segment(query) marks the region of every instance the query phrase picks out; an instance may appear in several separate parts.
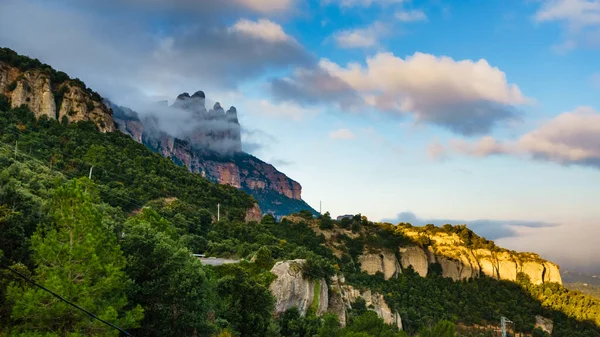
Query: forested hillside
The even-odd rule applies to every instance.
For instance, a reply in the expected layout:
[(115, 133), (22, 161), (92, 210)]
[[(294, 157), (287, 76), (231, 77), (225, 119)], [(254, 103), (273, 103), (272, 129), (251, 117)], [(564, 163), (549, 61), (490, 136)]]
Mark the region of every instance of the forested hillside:
[[(245, 222), (246, 210), (255, 204), (250, 196), (234, 188), (211, 183), (147, 149), (127, 136), (119, 133), (100, 133), (92, 122), (63, 123), (43, 117), (38, 119), (25, 107), (10, 109), (5, 98), (0, 97), (0, 245), (3, 264), (136, 336), (490, 336), (502, 315), (508, 317), (517, 324), (510, 329), (536, 336), (545, 335), (540, 329), (534, 329), (537, 315), (554, 320), (553, 337), (600, 336), (600, 301), (554, 283), (531, 284), (522, 273), (515, 282), (497, 280), (483, 276), (456, 281), (443, 277), (441, 267), (433, 263), (425, 278), (408, 268), (387, 279), (380, 273), (370, 274), (362, 270), (360, 256), (371, 251), (409, 246), (425, 247), (430, 243), (417, 241), (404, 233), (403, 226), (375, 223), (359, 215), (341, 222), (334, 221), (326, 214), (315, 220), (309, 211), (277, 221), (269, 215), (260, 222)], [(19, 278), (8, 270), (2, 270), (0, 281), (0, 336), (118, 336), (118, 331), (95, 320)], [(303, 316), (295, 307), (274, 316), (276, 299), (268, 288), (277, 277), (270, 272), (275, 262), (305, 258), (301, 275), (310, 280), (325, 279), (329, 288), (333, 276), (345, 278), (345, 282), (356, 289), (367, 289), (382, 294), (390, 308), (401, 315), (403, 331), (387, 324), (360, 299), (352, 303), (345, 326), (340, 326), (338, 316), (330, 312), (320, 314), (311, 306)], [(242, 259), (240, 263), (214, 267), (203, 265), (191, 253)], [(495, 245), (457, 227), (443, 229), (462, 233), (479, 244)], [(216, 222), (217, 202), (221, 205), (220, 221)]]

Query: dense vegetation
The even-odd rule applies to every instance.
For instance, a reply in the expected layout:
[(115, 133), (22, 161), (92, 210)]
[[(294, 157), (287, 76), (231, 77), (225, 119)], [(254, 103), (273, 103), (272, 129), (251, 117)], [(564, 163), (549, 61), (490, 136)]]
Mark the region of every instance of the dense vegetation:
[[(517, 284), (485, 278), (456, 282), (441, 277), (434, 267), (428, 277), (422, 278), (409, 269), (396, 278), (384, 282), (382, 275), (368, 275), (360, 271), (358, 256), (368, 249), (393, 249), (411, 242), (394, 225), (373, 223), (360, 214), (339, 222), (332, 220), (328, 213), (314, 220), (311, 211), (301, 212), (279, 222), (267, 215), (261, 222), (244, 223), (245, 210), (255, 202), (249, 195), (230, 187), (213, 184), (161, 157), (121, 133), (101, 134), (88, 122), (66, 125), (43, 118), (37, 121), (27, 108), (9, 109), (5, 98), (0, 97), (0, 252), (1, 262), (138, 336), (362, 336), (458, 336), (458, 326), (496, 325), (500, 316), (507, 316), (516, 323), (516, 330), (532, 333), (536, 314), (554, 319), (554, 337), (599, 336), (600, 301), (554, 284), (532, 285), (522, 275)], [(401, 314), (405, 332), (387, 325), (360, 301), (354, 304), (346, 327), (341, 328), (335, 315), (316, 316), (313, 309), (304, 317), (294, 307), (277, 317), (273, 317), (274, 299), (268, 288), (275, 276), (269, 272), (276, 260), (307, 259), (302, 271), (307, 278), (319, 279), (343, 272), (348, 283), (358, 288), (368, 288), (383, 294), (390, 307)], [(3, 270), (0, 279), (0, 336), (117, 336), (116, 332)], [(242, 259), (242, 263), (215, 267), (202, 265), (191, 252)], [(462, 227), (440, 229), (470, 238), (472, 245), (496, 246)], [(339, 229), (335, 248), (318, 232)], [(215, 222), (216, 203), (221, 203), (221, 222)], [(93, 165), (92, 180), (87, 178)]]

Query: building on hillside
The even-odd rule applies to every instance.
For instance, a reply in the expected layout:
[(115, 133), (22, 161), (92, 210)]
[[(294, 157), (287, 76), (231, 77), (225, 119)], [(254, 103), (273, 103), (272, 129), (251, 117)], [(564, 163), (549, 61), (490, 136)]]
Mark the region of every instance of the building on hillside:
[(351, 219), (355, 216), (353, 215), (341, 215), (339, 216), (338, 216), (336, 220), (339, 221), (341, 221), (343, 219)]

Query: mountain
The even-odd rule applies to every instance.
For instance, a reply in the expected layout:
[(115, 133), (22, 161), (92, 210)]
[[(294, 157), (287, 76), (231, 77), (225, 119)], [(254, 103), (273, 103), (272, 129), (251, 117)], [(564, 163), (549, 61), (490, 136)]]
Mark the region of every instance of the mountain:
[(11, 107), (18, 107), (24, 104), (28, 106), (37, 117), (46, 116), (47, 118), (61, 121), (66, 120), (70, 122), (85, 121), (93, 121), (102, 132), (111, 132), (116, 130), (112, 117), (112, 111), (103, 104), (100, 95), (89, 88), (79, 79), (71, 79), (68, 75), (42, 63), (38, 60), (19, 55), (15, 52), (7, 48), (0, 48), (0, 93), (8, 98)]
[(186, 93), (179, 95), (173, 106), (160, 110), (166, 113), (177, 110), (188, 112), (192, 118), (191, 123), (194, 127), (184, 139), (178, 139), (161, 130), (157, 116), (148, 115), (142, 122), (137, 116), (137, 112), (118, 106), (104, 99), (78, 79), (71, 79), (68, 75), (38, 61), (18, 54), (10, 49), (2, 48), (0, 52), (0, 93), (7, 97), (11, 107), (15, 108), (25, 104), (38, 118), (43, 116), (66, 123), (85, 121), (92, 121), (101, 132), (113, 132), (119, 130), (128, 134), (154, 151), (172, 159), (175, 163), (186, 167), (192, 172), (202, 174), (209, 180), (241, 189), (255, 197), (262, 212), (281, 216), (307, 209), (316, 215), (316, 211), (301, 199), (301, 185), (276, 169), (273, 165), (268, 164), (253, 156), (241, 151), (241, 137), (236, 108), (232, 107), (225, 112), (218, 103), (211, 110), (206, 110), (204, 103), (205, 98), (204, 93), (200, 91), (191, 96)]
[[(251, 195), (257, 200), (262, 212), (281, 216), (305, 210), (318, 214), (314, 209), (301, 199), (301, 185), (276, 169), (273, 165), (266, 163), (251, 155), (241, 151), (241, 136), (236, 107), (230, 107), (226, 113), (217, 101), (211, 110), (205, 109), (205, 92), (199, 91), (190, 96), (188, 93), (180, 94), (171, 107), (162, 104), (140, 118), (140, 114), (128, 108), (119, 106), (109, 101), (106, 102), (114, 113), (114, 120), (121, 131), (128, 134), (137, 141), (142, 143), (152, 150), (171, 159), (179, 165), (187, 167), (191, 172), (201, 174), (211, 181), (240, 188)], [(181, 131), (183, 138), (175, 138), (160, 128), (158, 114), (187, 113), (185, 123), (190, 126), (188, 130)]]
[[(261, 214), (254, 197), (229, 184), (213, 183), (158, 153), (172, 139), (172, 148), (197, 156), (235, 158), (239, 143), (233, 128), (210, 129), (191, 123), (187, 137), (162, 139), (153, 134), (154, 152), (141, 142), (151, 128), (131, 111), (123, 109), (124, 118), (132, 128), (140, 127), (139, 141), (122, 132), (109, 132), (112, 111), (95, 105), (99, 95), (65, 75), (57, 88), (52, 81), (53, 69), (23, 57), (6, 60), (0, 104), (0, 336), (85, 336), (89, 335), (116, 336), (117, 332), (23, 280), (21, 276), (57, 293), (136, 336), (193, 336), (280, 337), (284, 336), (387, 337), (463, 337), (499, 335), (500, 318), (509, 317), (511, 335), (569, 337), (600, 336), (600, 299), (563, 287), (558, 266), (533, 253), (514, 252), (500, 247), (463, 226), (423, 226), (374, 222), (359, 214), (332, 220), (328, 212), (315, 218), (309, 209), (280, 218)], [(63, 105), (55, 103), (55, 110), (39, 110), (65, 86), (76, 85), (81, 93), (72, 102), (93, 100), (90, 108), (79, 105), (77, 112), (53, 118)], [(13, 94), (19, 84), (25, 89), (36, 84), (35, 75), (48, 90), (43, 100), (30, 88), (25, 96)], [(209, 149), (202, 141), (208, 139), (212, 145), (221, 140), (230, 146)], [(22, 78), (12, 76), (16, 63), (21, 69)], [(13, 98), (25, 97), (25, 104), (14, 106)], [(201, 255), (213, 257), (207, 264)], [(251, 168), (238, 163), (240, 170)]]

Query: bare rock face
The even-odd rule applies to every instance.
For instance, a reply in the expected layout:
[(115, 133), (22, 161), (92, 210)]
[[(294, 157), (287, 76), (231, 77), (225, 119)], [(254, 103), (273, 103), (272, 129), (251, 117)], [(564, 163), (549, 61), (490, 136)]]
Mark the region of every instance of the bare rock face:
[[(425, 268), (423, 264), (424, 258), (422, 252), (427, 256), (428, 264), (439, 263), (442, 269), (442, 276), (458, 280), (478, 277), (482, 274), (496, 279), (512, 281), (516, 281), (518, 272), (526, 274), (533, 284), (538, 284), (550, 282), (562, 283), (558, 266), (551, 262), (545, 261), (535, 254), (510, 252), (506, 250), (473, 249), (466, 247), (458, 236), (445, 233), (437, 233), (428, 237), (435, 243), (426, 250), (416, 247), (400, 247), (402, 265), (405, 269), (410, 265), (416, 270), (415, 265), (420, 265), (418, 273), (422, 276), (426, 275)], [(419, 231), (406, 227), (403, 231), (408, 237), (417, 238), (422, 235)]]
[(410, 265), (421, 277), (426, 277), (428, 273), (429, 263), (428, 257), (425, 251), (421, 247), (415, 246), (411, 246), (407, 247), (400, 247), (401, 262), (402, 268), (407, 269)]
[(443, 256), (438, 256), (437, 258), (438, 262), (441, 266), (442, 270), (442, 276), (445, 277), (450, 278), (455, 281), (460, 280), (460, 273), (461, 265), (459, 261), (456, 261)]
[(370, 253), (359, 256), (359, 261), (361, 265), (361, 269), (369, 274), (373, 275), (378, 272), (384, 273), (384, 278), (387, 280), (398, 275), (401, 271), (400, 265), (395, 255), (391, 252), (385, 251), (377, 253)]
[[(303, 278), (301, 267), (305, 260), (300, 259), (287, 261), (277, 262), (271, 271), (278, 278), (270, 285), (270, 289), (276, 299), (276, 306), (275, 313), (280, 314), (295, 306), (304, 316), (311, 306), (316, 309), (316, 314), (320, 316), (326, 312), (333, 313), (337, 315), (342, 326), (346, 326), (347, 320), (346, 309), (350, 309), (353, 302), (360, 298), (365, 300), (367, 307), (376, 312), (379, 317), (383, 319), (385, 323), (396, 326), (402, 330), (402, 321), (400, 315), (391, 311), (384, 298), (381, 294), (373, 293), (369, 290), (362, 292), (346, 284), (343, 276), (333, 276), (330, 281), (330, 286), (323, 280), (308, 280)], [(314, 299), (318, 299), (318, 303), (313, 303)]]
[[(315, 282), (304, 278), (302, 274), (301, 267), (306, 261), (298, 258), (297, 260), (283, 261), (277, 262), (270, 271), (278, 277), (270, 286), (270, 290), (276, 299), (275, 311), (276, 315), (280, 314), (293, 307), (297, 307), (302, 315), (305, 315), (307, 311), (311, 306), (315, 297), (315, 284), (319, 283), (319, 288), (323, 288), (327, 291), (327, 286), (324, 280), (319, 280)], [(328, 301), (328, 297), (322, 298), (322, 291), (319, 289), (318, 298), (317, 313), (322, 313), (327, 311)]]
[(259, 223), (262, 219), (262, 212), (258, 204), (255, 203), (253, 207), (248, 209), (247, 208), (245, 219), (246, 222), (254, 221)]
[(550, 335), (552, 335), (553, 327), (553, 321), (550, 319), (546, 318), (542, 316), (536, 316), (536, 321), (535, 328), (540, 328), (544, 331), (548, 333)]
[(102, 102), (97, 102), (93, 100), (89, 96), (81, 87), (69, 84), (64, 84), (66, 90), (64, 94), (58, 115), (60, 121), (65, 115), (70, 122), (74, 122), (90, 120), (96, 124), (102, 132), (111, 132), (115, 131), (115, 126), (112, 117), (112, 111), (107, 108)]
[(544, 282), (552, 282), (562, 284), (562, 279), (560, 275), (559, 268), (557, 265), (551, 262), (546, 261), (544, 264), (545, 270), (544, 278)]
[(115, 127), (111, 109), (106, 106), (86, 89), (64, 76), (61, 83), (52, 83), (49, 69), (32, 69), (24, 71), (6, 63), (0, 62), (0, 93), (8, 97), (13, 108), (25, 105), (38, 117), (45, 116), (51, 119), (61, 119), (66, 116), (68, 122), (91, 121), (96, 125), (101, 132), (110, 132), (115, 131)]
[(16, 86), (9, 97), (11, 100), (11, 106), (14, 108), (18, 107), (22, 105), (27, 105), (30, 109), (37, 117), (46, 116), (51, 119), (56, 119), (56, 107), (49, 77), (48, 75), (39, 71), (27, 71), (22, 73), (16, 81)]

